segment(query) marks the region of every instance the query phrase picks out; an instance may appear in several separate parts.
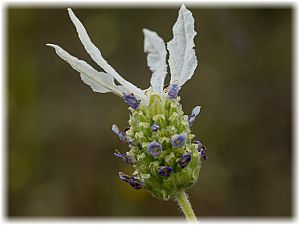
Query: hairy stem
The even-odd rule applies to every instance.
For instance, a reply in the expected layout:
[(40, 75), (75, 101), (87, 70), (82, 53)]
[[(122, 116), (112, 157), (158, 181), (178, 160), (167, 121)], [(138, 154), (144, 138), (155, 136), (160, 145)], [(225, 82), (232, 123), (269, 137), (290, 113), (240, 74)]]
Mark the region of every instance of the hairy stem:
[(197, 218), (196, 217), (189, 201), (185, 192), (183, 191), (179, 193), (177, 197), (178, 202), (185, 216), (188, 221), (188, 222), (195, 223), (197, 222)]

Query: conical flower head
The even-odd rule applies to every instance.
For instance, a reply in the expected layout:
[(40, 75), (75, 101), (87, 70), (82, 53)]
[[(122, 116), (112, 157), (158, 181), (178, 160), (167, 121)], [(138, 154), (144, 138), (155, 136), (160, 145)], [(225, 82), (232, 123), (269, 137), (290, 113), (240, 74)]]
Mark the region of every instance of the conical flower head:
[[(155, 197), (166, 200), (175, 196), (180, 191), (188, 188), (197, 181), (200, 169), (200, 156), (197, 149), (198, 145), (192, 142), (195, 135), (191, 133), (187, 114), (185, 116), (178, 98), (169, 98), (166, 92), (162, 95), (153, 92), (149, 94), (149, 102), (142, 101), (136, 110), (131, 109), (131, 113), (129, 121), (130, 129), (126, 131), (127, 137), (131, 139), (130, 150), (128, 154), (132, 159), (135, 170), (135, 176), (144, 183), (144, 188), (151, 192)], [(184, 168), (180, 165), (181, 157), (188, 154), (192, 157)], [(153, 123), (160, 127), (154, 132), (151, 128)], [(149, 151), (149, 146), (154, 148), (159, 150), (153, 151)], [(160, 154), (153, 154), (153, 152), (158, 153)], [(174, 145), (177, 140), (178, 143)], [(161, 146), (159, 149), (157, 146)]]

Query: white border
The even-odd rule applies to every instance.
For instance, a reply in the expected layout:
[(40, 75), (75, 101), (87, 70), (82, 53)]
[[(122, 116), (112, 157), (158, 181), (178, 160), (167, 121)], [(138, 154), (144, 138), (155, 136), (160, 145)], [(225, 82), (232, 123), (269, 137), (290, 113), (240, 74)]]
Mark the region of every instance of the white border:
[[(80, 0), (64, 1), (59, 0), (45, 1), (33, 1), (17, 0), (13, 1), (5, 0), (0, 1), (1, 7), (0, 28), (1, 32), (0, 41), (0, 50), (2, 57), (0, 61), (0, 71), (2, 72), (0, 80), (0, 97), (1, 101), (0, 110), (1, 125), (0, 136), (0, 142), (1, 150), (0, 155), (1, 159), (0, 166), (0, 179), (1, 183), (0, 202), (0, 212), (1, 210), (0, 224), (12, 223), (21, 224), (75, 224), (100, 224), (128, 223), (132, 224), (151, 223), (161, 224), (166, 223), (178, 224), (178, 221), (164, 219), (140, 218), (134, 220), (126, 218), (109, 219), (105, 218), (89, 219), (76, 218), (56, 219), (47, 218), (43, 219), (35, 219), (25, 218), (25, 220), (19, 219), (8, 219), (6, 215), (7, 195), (7, 189), (6, 184), (7, 174), (7, 138), (6, 133), (8, 128), (7, 123), (8, 115), (6, 87), (8, 81), (6, 71), (7, 57), (6, 46), (6, 8), (11, 5), (20, 6), (36, 6), (40, 7), (78, 5), (83, 5), (87, 6), (91, 5), (112, 6), (120, 7), (124, 6), (137, 7), (148, 7), (179, 6), (183, 3), (190, 5), (199, 5), (207, 7), (220, 7), (225, 6), (229, 7), (266, 6), (295, 6), (293, 32), (293, 46), (294, 48), (293, 55), (293, 123), (293, 151), (292, 155), (293, 171), (293, 219), (286, 219), (244, 218), (226, 218), (208, 219), (200, 220), (201, 224), (277, 224), (299, 224), (299, 206), (298, 208), (299, 196), (298, 192), (299, 184), (298, 176), (300, 167), (298, 163), (299, 161), (299, 135), (298, 131), (299, 123), (298, 114), (300, 105), (298, 101), (299, 99), (299, 90), (296, 88), (299, 87), (298, 68), (299, 63), (298, 52), (299, 23), (298, 6), (297, 1), (280, 1), (276, 0), (270, 1), (262, 1), (258, 0), (246, 1), (224, 1), (220, 0), (200, 1), (162, 1), (158, 0), (146, 1), (135, 0), (127, 1), (120, 1), (112, 0), (106, 1), (94, 0), (84, 1)], [(276, 105), (273, 109), (276, 110)]]
[(77, 5), (82, 5), (87, 6), (91, 5), (96, 6), (94, 5), (109, 6), (116, 6), (120, 7), (125, 6), (140, 6), (147, 7), (151, 6), (155, 7), (170, 6), (179, 6), (183, 3), (187, 5), (196, 5), (216, 7), (229, 6), (234, 6), (232, 7), (240, 6), (244, 7), (251, 6), (272, 6), (276, 5), (278, 6), (291, 5), (291, 4), (296, 5), (297, 1), (296, 0), (292, 1), (286, 0), (263, 0), (265, 1), (257, 0), (251, 0), (253, 1), (245, 0), (240, 1), (236, 0), (231, 1), (225, 0), (191, 0), (187, 1), (185, 0), (181, 1), (167, 0), (110, 0), (86, 0), (88, 1), (80, 0), (53, 0), (49, 1), (41, 0), (37, 1), (15, 0), (2, 0), (1, 2), (2, 6), (12, 5), (25, 6), (54, 6)]

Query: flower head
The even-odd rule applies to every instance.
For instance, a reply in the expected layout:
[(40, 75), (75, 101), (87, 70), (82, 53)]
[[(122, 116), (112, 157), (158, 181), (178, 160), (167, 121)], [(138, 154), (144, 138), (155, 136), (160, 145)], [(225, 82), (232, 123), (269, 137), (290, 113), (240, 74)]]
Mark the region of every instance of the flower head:
[[(173, 38), (166, 45), (164, 40), (155, 32), (143, 28), (144, 38), (144, 50), (147, 55), (147, 63), (152, 73), (150, 81), (150, 87), (145, 90), (139, 88), (125, 79), (106, 61), (100, 51), (91, 41), (83, 25), (70, 8), (68, 11), (69, 15), (76, 29), (79, 39), (90, 56), (102, 70), (95, 69), (86, 62), (71, 55), (59, 46), (52, 44), (46, 45), (52, 47), (60, 58), (67, 62), (74, 69), (78, 71), (83, 82), (91, 87), (94, 92), (103, 93), (112, 93), (122, 98), (129, 106), (130, 115), (129, 122), (130, 127), (121, 132), (115, 123), (112, 127), (112, 131), (117, 134), (120, 140), (129, 143), (129, 151), (122, 153), (116, 150), (114, 155), (128, 164), (132, 164), (135, 170), (131, 176), (120, 172), (118, 177), (136, 189), (144, 188), (157, 198), (164, 200), (177, 197), (178, 191), (182, 191), (192, 186), (197, 180), (199, 176), (201, 160), (206, 160), (206, 150), (200, 142), (193, 142), (194, 136), (190, 128), (200, 110), (199, 106), (195, 107), (190, 116), (184, 115), (180, 101), (179, 92), (185, 83), (192, 77), (197, 66), (197, 60), (194, 48), (194, 38), (196, 34), (194, 27), (194, 19), (191, 12), (183, 5), (179, 11), (177, 20), (173, 28)], [(170, 83), (164, 88), (165, 78), (168, 71), (168, 65), (170, 70)]]

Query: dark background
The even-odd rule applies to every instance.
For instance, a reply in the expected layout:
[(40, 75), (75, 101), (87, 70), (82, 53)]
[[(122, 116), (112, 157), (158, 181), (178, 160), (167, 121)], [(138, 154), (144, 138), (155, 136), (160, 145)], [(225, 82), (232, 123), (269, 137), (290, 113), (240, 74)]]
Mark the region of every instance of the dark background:
[[(93, 93), (91, 89), (80, 80), (79, 74), (58, 58), (52, 49), (45, 47), (46, 42), (58, 44), (75, 56), (85, 60), (97, 68), (82, 47), (65, 8), (34, 8), (9, 6), (6, 10), (7, 20), (7, 46), (8, 137), (7, 154), (8, 160), (7, 213), (8, 217), (27, 216), (51, 216), (55, 217), (72, 216), (94, 217), (99, 216), (113, 217), (181, 216), (176, 202), (161, 202), (143, 190), (137, 191), (118, 179), (118, 171), (130, 172), (132, 170), (113, 156), (114, 149), (127, 150), (127, 146), (121, 143), (111, 129), (113, 122), (125, 129), (129, 117), (127, 107), (121, 99), (111, 94)], [(292, 49), (293, 11), (292, 7), (258, 8), (213, 8), (187, 5), (194, 15), (197, 34), (195, 42), (199, 64), (191, 81), (187, 82), (180, 93), (185, 112), (189, 114), (195, 105), (202, 105), (202, 111), (192, 129), (195, 134), (207, 145), (209, 160), (203, 164), (199, 182), (188, 191), (196, 215), (203, 217), (229, 216), (234, 217), (288, 217), (292, 216), (292, 72)], [(111, 8), (99, 7), (72, 8), (85, 26), (96, 46), (100, 47), (104, 56), (116, 70), (131, 82), (144, 89), (148, 88), (151, 74), (147, 67), (143, 46), (142, 28), (154, 29), (166, 42), (172, 38), (172, 27), (177, 17), (179, 6), (148, 8)]]

